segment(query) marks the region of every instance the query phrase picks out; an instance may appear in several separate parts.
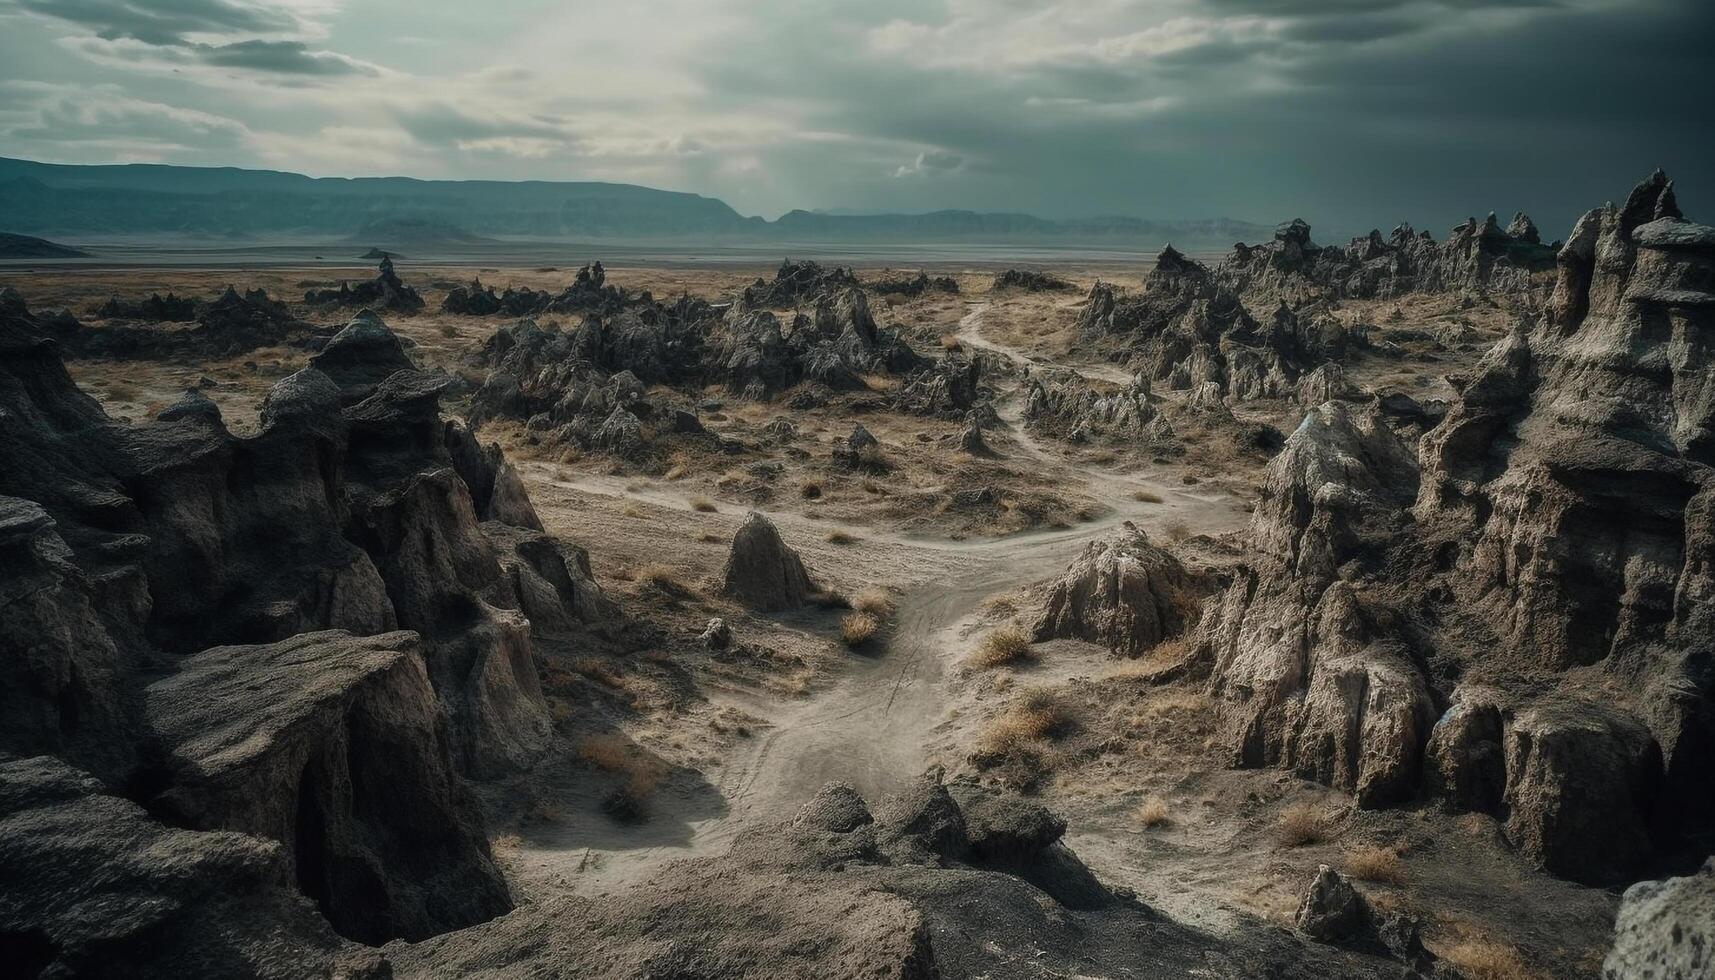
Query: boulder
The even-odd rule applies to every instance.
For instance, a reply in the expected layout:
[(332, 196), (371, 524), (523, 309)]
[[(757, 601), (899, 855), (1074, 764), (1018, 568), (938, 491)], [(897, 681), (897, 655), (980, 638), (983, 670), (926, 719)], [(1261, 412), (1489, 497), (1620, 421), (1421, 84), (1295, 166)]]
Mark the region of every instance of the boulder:
[(1715, 859), (1710, 859), (1694, 875), (1638, 883), (1627, 889), (1619, 907), (1614, 943), (1603, 964), (1603, 980), (1698, 980), (1715, 973)]
[(483, 921), (512, 907), (504, 881), (491, 859), (479, 813), (455, 772), (439, 708), (415, 633), (399, 632), (358, 639), (342, 631), (326, 631), (259, 646), (214, 648), (184, 659), (177, 673), (150, 686), (144, 693), (146, 720), (165, 759), (159, 777), (169, 784), (149, 804), (181, 827), (239, 832), (279, 842), (302, 890), (343, 935), (373, 945), (394, 938), (416, 939)]
[(750, 512), (735, 536), (723, 572), (722, 593), (758, 611), (782, 611), (800, 607), (807, 603), (814, 589), (809, 576), (797, 553), (787, 546), (772, 522), (758, 512)]
[(294, 886), (294, 869), (285, 849), (276, 841), (230, 831), (201, 832), (162, 824), (134, 802), (109, 794), (98, 780), (51, 756), (0, 761), (0, 879), (6, 883), (0, 906), (0, 936), (6, 937), (7, 972), (19, 977), (124, 975), (148, 978), (242, 976), (286, 980), (332, 974), (341, 960), (360, 960)]
[(1190, 575), (1171, 553), (1152, 544), (1145, 533), (1128, 521), (1118, 533), (1107, 539), (1091, 543), (1051, 588), (1033, 627), (1033, 639), (1038, 642), (1059, 637), (1074, 637), (1107, 646), (1116, 655), (1136, 658), (1163, 640), (1178, 636), (1194, 625), (1198, 612), (1198, 590)]

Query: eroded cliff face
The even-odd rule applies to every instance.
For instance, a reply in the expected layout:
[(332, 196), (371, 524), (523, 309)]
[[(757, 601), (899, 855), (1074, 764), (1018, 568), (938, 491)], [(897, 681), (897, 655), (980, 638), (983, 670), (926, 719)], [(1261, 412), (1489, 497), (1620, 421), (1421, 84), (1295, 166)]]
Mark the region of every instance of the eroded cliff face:
[(1453, 808), (1494, 813), (1515, 845), (1558, 875), (1601, 884), (1628, 878), (1648, 854), (1712, 818), (1707, 788), (1715, 742), (1715, 612), (1711, 612), (1715, 492), (1709, 347), (1715, 340), (1715, 231), (1680, 217), (1669, 182), (1659, 172), (1635, 189), (1625, 205), (1590, 212), (1562, 249), (1552, 309), (1493, 347), (1447, 416), (1419, 442), (1420, 467), (1333, 402), (1313, 412), (1272, 466), (1252, 530), (1258, 555), (1203, 619), (1199, 649), (1229, 720), (1235, 760), (1244, 765), (1280, 765), (1350, 790), (1367, 806), (1427, 793)]
[[(235, 831), (281, 848), (289, 886), (310, 897), (342, 935), (367, 942), (420, 937), (486, 920), (511, 906), (463, 780), (519, 770), (539, 758), (550, 731), (531, 644), (534, 621), (550, 632), (612, 614), (581, 552), (544, 535), (515, 472), (438, 411), (444, 377), (417, 371), (381, 320), (366, 312), (326, 345), (314, 366), (280, 381), (266, 396), (255, 435), (234, 435), (211, 402), (194, 392), (139, 427), (114, 423), (70, 381), (54, 347), (27, 314), (0, 319), (0, 524), (0, 562), (6, 570), (0, 748), (13, 754), (54, 754), (194, 831)], [(186, 830), (184, 846), (217, 839)]]

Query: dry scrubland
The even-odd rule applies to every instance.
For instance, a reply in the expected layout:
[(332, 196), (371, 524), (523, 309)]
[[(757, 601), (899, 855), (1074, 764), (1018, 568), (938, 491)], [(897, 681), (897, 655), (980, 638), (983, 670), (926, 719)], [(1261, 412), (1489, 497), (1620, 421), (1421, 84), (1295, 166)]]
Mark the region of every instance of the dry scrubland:
[[(932, 954), (947, 971), (1015, 973), (939, 895), (956, 880), (976, 908), (1061, 963), (1190, 976), (1212, 945), (1238, 975), (1394, 976), (1403, 967), (1473, 978), (1596, 976), (1613, 940), (1619, 885), (1687, 859), (1667, 835), (1618, 854), (1541, 814), (1592, 806), (1623, 835), (1646, 818), (1610, 796), (1584, 800), (1562, 773), (1484, 761), (1532, 736), (1642, 768), (1631, 687), (1600, 674), (1605, 657), (1664, 675), (1700, 612), (1676, 606), (1636, 652), (1540, 649), (1494, 625), (1515, 615), (1470, 595), (1499, 534), (1553, 543), (1486, 485), (1509, 461), (1474, 449), (1502, 396), (1512, 419), (1551, 412), (1552, 392), (1517, 393), (1506, 380), (1527, 372), (1572, 391), (1603, 391), (1602, 370), (1514, 327), (1582, 315), (1624, 333), (1629, 306), (1570, 312), (1549, 261), (1518, 224), (1443, 244), (1395, 237), (1395, 277), (1409, 255), (1418, 279), (1357, 280), (1361, 266), (1285, 227), (1260, 260), (1244, 252), (1213, 270), (1169, 251), (1149, 269), (1051, 268), (1066, 289), (991, 288), (994, 270), (935, 270), (955, 283), (904, 296), (874, 288), (905, 274), (860, 267), (861, 289), (825, 270), (614, 267), (575, 298), (596, 311), (482, 316), (440, 309), (473, 269), (398, 266), (425, 306), (334, 335), (356, 311), (295, 300), (372, 270), (0, 270), (27, 303), (30, 329), (61, 329), (70, 377), (121, 425), (159, 434), (123, 451), (205, 494), (243, 469), (200, 476), (208, 458), (286, 445), (279, 383), (312, 364), (337, 380), (328, 411), (345, 426), (329, 450), (350, 539), (376, 553), (378, 624), (422, 632), (430, 674), (352, 697), (348, 725), (376, 725), (365, 698), (444, 699), (454, 754), (411, 764), (461, 786), (457, 864), (496, 900), (426, 924), (361, 924), (337, 882), (315, 893), (342, 936), (368, 928), (425, 942), (386, 947), (396, 973), (431, 976), (467, 956), (491, 963), (562, 929), (590, 970), (657, 976), (639, 921), (658, 921), (667, 944), (715, 930), (732, 943), (731, 974), (761, 970), (778, 925), (757, 921), (746, 897), (766, 894), (802, 912), (789, 971), (894, 969)], [(96, 315), (108, 296), (213, 298), (229, 281), (291, 300), (278, 342), (229, 351), (197, 340), (168, 357), (111, 355), (129, 320)], [(243, 623), (173, 621), (184, 643), (270, 643), (283, 598)], [(486, 286), (561, 291), (576, 268), (474, 269)], [(1505, 449), (1563, 474), (1583, 464), (1524, 426)], [(151, 456), (216, 411), (231, 434), (171, 462)], [(1538, 644), (1583, 642), (1559, 620), (1564, 594), (1536, 595)], [(1141, 903), (1170, 917), (1152, 946), (1117, 941)], [(1613, 691), (1597, 735), (1555, 713)], [(41, 314), (62, 307), (102, 334), (92, 352)], [(431, 587), (466, 619), (438, 621), (416, 612), (411, 590)], [(388, 866), (390, 895), (448, 887)], [(372, 676), (404, 677), (397, 652), (369, 652)], [(369, 955), (319, 933), (310, 945), (344, 962)], [(406, 528), (429, 545), (392, 551), (374, 543)], [(442, 664), (482, 662), (474, 694)], [(240, 494), (212, 511), (263, 506)], [(179, 789), (152, 805), (191, 807)]]

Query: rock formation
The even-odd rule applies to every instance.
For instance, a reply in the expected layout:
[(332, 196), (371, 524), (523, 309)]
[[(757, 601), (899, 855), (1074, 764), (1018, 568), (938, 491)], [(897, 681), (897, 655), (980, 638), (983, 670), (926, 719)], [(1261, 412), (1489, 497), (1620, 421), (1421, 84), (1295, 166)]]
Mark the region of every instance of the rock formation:
[(1389, 299), (1413, 293), (1480, 292), (1527, 295), (1543, 283), (1537, 274), (1553, 268), (1555, 246), (1544, 245), (1530, 218), (1519, 213), (1505, 229), (1492, 212), (1483, 223), (1473, 218), (1454, 229), (1448, 239), (1440, 243), (1402, 223), (1386, 239), (1377, 230), (1342, 247), (1319, 247), (1310, 240), (1311, 227), (1300, 218), (1278, 226), (1272, 241), (1255, 246), (1237, 245), (1214, 272), (1223, 283), (1241, 295), (1261, 294), (1297, 304), (1334, 298)]
[(1083, 336), (1115, 350), (1145, 379), (1164, 382), (1173, 390), (1193, 390), (1204, 383), (1217, 383), (1222, 394), (1238, 400), (1293, 397), (1300, 377), (1328, 361), (1339, 362), (1364, 339), (1327, 311), (1312, 307), (1296, 309), (1281, 301), (1267, 321), (1258, 321), (1240, 300), (1237, 290), (1204, 267), (1169, 247), (1159, 254), (1141, 293), (1132, 295), (1100, 282), (1093, 286), (1078, 323)]
[(1630, 980), (1635, 977), (1656, 980), (1695, 980), (1715, 973), (1715, 859), (1710, 859), (1694, 875), (1638, 883), (1626, 890), (1616, 922), (1614, 944), (1603, 964), (1603, 980)]
[(1272, 465), (1252, 527), (1255, 558), (1206, 615), (1197, 641), (1241, 765), (1281, 765), (1352, 792), (1366, 806), (1426, 793), (1453, 809), (1495, 813), (1520, 851), (1555, 874), (1594, 884), (1629, 880), (1651, 852), (1715, 822), (1707, 789), (1715, 756), (1715, 678), (1708, 669), (1715, 619), (1715, 413), (1705, 355), (1713, 329), (1715, 231), (1682, 218), (1667, 179), (1657, 172), (1622, 205), (1590, 212), (1561, 251), (1554, 306), (1543, 320), (1527, 319), (1490, 351), (1440, 423), (1420, 440), (1421, 473), (1386, 426), (1338, 401), (1313, 410)]
[(304, 297), (304, 303), (312, 305), (360, 306), (407, 314), (418, 312), (424, 307), (424, 301), (414, 288), (404, 283), (397, 274), (391, 258), (384, 256), (380, 261), (376, 278), (353, 285), (342, 281), (338, 289), (308, 290)]
[[(532, 631), (605, 612), (582, 557), (535, 530), (499, 521), (536, 523), (515, 477), (437, 408), (443, 378), (413, 370), (378, 319), (324, 353), (341, 382), (313, 366), (278, 382), (265, 398), (255, 435), (232, 435), (214, 404), (193, 392), (143, 426), (116, 425), (70, 381), (52, 340), (29, 317), (0, 316), (0, 451), (0, 563), (6, 572), (0, 638), (0, 750), (16, 756), (49, 754), (149, 801), (152, 812), (175, 814), (170, 846), (231, 864), (231, 900), (287, 883), (313, 900), (344, 935), (368, 941), (427, 934), (484, 920), (511, 905), (461, 779), (517, 770), (540, 755), (549, 729), (532, 650)], [(82, 861), (126, 866), (132, 833), (97, 831)], [(196, 909), (203, 885), (159, 885)], [(27, 811), (30, 798), (19, 798), (0, 819)], [(156, 921), (175, 914), (157, 902)]]
[(1033, 638), (1038, 642), (1059, 637), (1074, 637), (1107, 646), (1115, 655), (1137, 657), (1163, 640), (1179, 635), (1194, 624), (1199, 611), (1195, 583), (1175, 556), (1149, 542), (1147, 535), (1128, 521), (1121, 530), (1108, 540), (1092, 542), (1052, 587), (1033, 627)]
[(1115, 389), (1094, 384), (1073, 372), (1062, 373), (1034, 371), (1029, 376), (1024, 418), (1030, 429), (1075, 442), (1085, 442), (1100, 437), (1122, 440), (1130, 444), (1165, 444), (1171, 442), (1173, 430), (1153, 398), (1148, 381), (1140, 375), (1128, 386)]
[(882, 279), (865, 284), (864, 288), (878, 295), (897, 295), (909, 297), (916, 297), (928, 292), (938, 292), (956, 294), (960, 291), (958, 283), (954, 278), (947, 276), (930, 277), (926, 272), (919, 271), (915, 277)]
[(1032, 270), (1008, 269), (996, 275), (991, 285), (991, 290), (1018, 289), (1030, 292), (1061, 291), (1073, 288), (1070, 282), (1048, 273)]
[(1065, 821), (1030, 801), (928, 776), (873, 805), (847, 785), (829, 783), (788, 820), (748, 828), (725, 856), (670, 865), (651, 880), (601, 900), (557, 896), (483, 925), (386, 952), (397, 974), (430, 976), (482, 964), (522, 974), (596, 975), (631, 980), (667, 976), (762, 976), (795, 980), (856, 976), (919, 980), (937, 977), (1186, 976), (1207, 973), (1216, 962), (1224, 975), (1306, 980), (1333, 975), (1361, 980), (1399, 977), (1400, 963), (1302, 943), (1275, 930), (1241, 925), (1218, 936), (1174, 923), (1130, 897), (1105, 888), (1061, 839)]
[(745, 310), (776, 310), (795, 306), (803, 302), (816, 299), (824, 294), (857, 288), (861, 285), (851, 269), (839, 267), (826, 268), (813, 261), (794, 262), (788, 258), (784, 260), (772, 280), (757, 279), (752, 285), (744, 289), (737, 305)]
[(599, 261), (580, 268), (572, 283), (557, 294), (525, 287), (508, 287), (499, 295), (475, 277), (470, 284), (452, 288), (443, 300), (441, 308), (444, 312), (475, 316), (503, 315), (513, 317), (531, 317), (549, 313), (612, 316), (629, 307), (649, 308), (655, 303), (647, 293), (629, 297), (617, 287), (606, 282), (604, 269)]
[(723, 571), (721, 592), (756, 610), (768, 612), (793, 609), (806, 605), (815, 588), (798, 554), (785, 544), (772, 522), (758, 512), (750, 512), (735, 536)]
[(198, 302), (188, 297), (179, 297), (170, 291), (163, 297), (158, 292), (140, 300), (126, 300), (114, 295), (95, 310), (96, 316), (106, 319), (128, 319), (152, 322), (187, 322), (196, 319)]
[[(231, 286), (214, 302), (179, 301), (174, 297), (166, 316), (142, 315), (134, 319), (193, 321), (194, 327), (170, 328), (122, 322), (93, 326), (82, 324), (67, 311), (48, 311), (33, 315), (21, 295), (11, 287), (0, 288), (0, 309), (19, 323), (29, 322), (32, 332), (55, 339), (67, 357), (162, 360), (176, 358), (211, 360), (238, 355), (254, 349), (294, 342), (304, 346), (315, 340), (316, 328), (297, 319), (282, 302), (271, 299), (263, 289), (252, 289), (241, 295)], [(103, 316), (131, 319), (127, 314), (103, 312)], [(102, 310), (112, 310), (112, 300)]]
[(1302, 899), (1294, 919), (1297, 929), (1316, 941), (1394, 958), (1407, 964), (1410, 975), (1429, 975), (1435, 959), (1422, 944), (1422, 921), (1402, 911), (1384, 913), (1372, 906), (1356, 889), (1348, 877), (1322, 864)]

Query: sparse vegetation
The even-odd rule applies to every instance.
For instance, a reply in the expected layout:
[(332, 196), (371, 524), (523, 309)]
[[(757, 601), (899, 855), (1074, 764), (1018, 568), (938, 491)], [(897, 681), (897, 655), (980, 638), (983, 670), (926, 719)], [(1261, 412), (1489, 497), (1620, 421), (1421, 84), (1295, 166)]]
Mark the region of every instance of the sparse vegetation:
[(1168, 805), (1158, 797), (1152, 797), (1139, 806), (1136, 812), (1136, 817), (1139, 823), (1146, 828), (1153, 828), (1165, 825), (1170, 822)]
[(892, 615), (894, 610), (894, 602), (887, 590), (877, 587), (871, 587), (862, 590), (850, 600), (852, 609), (884, 620)]
[(635, 580), (664, 591), (675, 592), (689, 591), (679, 578), (679, 570), (669, 565), (656, 563), (644, 566), (636, 570), (634, 574)]
[(843, 530), (836, 529), (828, 532), (825, 536), (825, 539), (828, 543), (838, 545), (849, 545), (853, 543), (857, 540), (855, 536)]
[(1471, 980), (1541, 980), (1542, 974), (1528, 967), (1517, 949), (1488, 938), (1469, 937), (1439, 950), (1441, 957), (1456, 968), (1462, 976)]
[(634, 823), (647, 819), (647, 800), (666, 774), (666, 767), (661, 761), (616, 735), (599, 735), (586, 738), (579, 746), (577, 754), (580, 760), (598, 769), (621, 777), (621, 782), (604, 797), (601, 808), (619, 823)]
[(1348, 875), (1359, 880), (1390, 884), (1397, 886), (1404, 883), (1406, 876), (1405, 864), (1397, 851), (1392, 848), (1373, 846), (1359, 848), (1347, 853), (1343, 861), (1342, 868)]
[(823, 490), (821, 483), (817, 481), (806, 481), (800, 485), (800, 494), (804, 499), (811, 500), (818, 499), (822, 496)]
[(1296, 847), (1325, 841), (1329, 833), (1328, 819), (1324, 810), (1312, 804), (1303, 803), (1292, 805), (1281, 811), (1277, 819), (1276, 832), (1281, 843), (1289, 847)]
[(1066, 708), (1052, 692), (1039, 688), (1033, 688), (1018, 695), (1008, 708), (989, 722), (979, 737), (979, 751), (988, 755), (1003, 756), (1033, 753), (1036, 749), (1034, 744), (1061, 734), (1069, 725), (1071, 717)]
[(1139, 502), (1157, 504), (1162, 503), (1164, 498), (1160, 494), (1147, 490), (1136, 490), (1132, 495), (1133, 499)]
[(683, 478), (688, 472), (688, 467), (682, 463), (674, 463), (663, 473), (663, 478), (668, 481), (675, 481)]
[(971, 667), (983, 669), (1012, 665), (1033, 655), (1030, 637), (1016, 623), (1008, 623), (988, 633), (966, 661)]
[(840, 627), (841, 638), (848, 647), (857, 647), (871, 640), (880, 631), (881, 621), (876, 617), (866, 612), (854, 611), (842, 617)]
[(1185, 542), (1192, 534), (1189, 525), (1183, 520), (1176, 519), (1168, 522), (1163, 526), (1163, 530), (1169, 540), (1176, 544)]
[(706, 497), (700, 496), (690, 498), (689, 503), (690, 507), (695, 511), (702, 513), (714, 513), (718, 511), (717, 505)]

